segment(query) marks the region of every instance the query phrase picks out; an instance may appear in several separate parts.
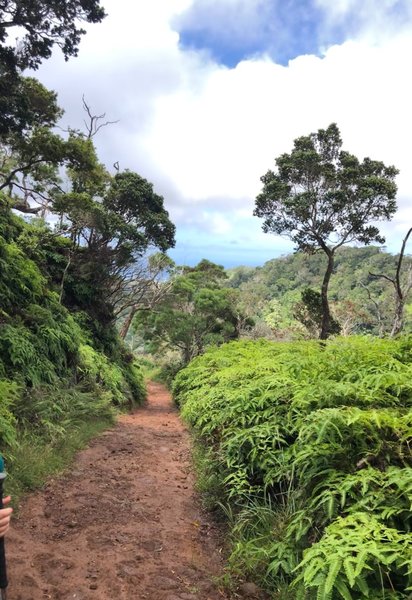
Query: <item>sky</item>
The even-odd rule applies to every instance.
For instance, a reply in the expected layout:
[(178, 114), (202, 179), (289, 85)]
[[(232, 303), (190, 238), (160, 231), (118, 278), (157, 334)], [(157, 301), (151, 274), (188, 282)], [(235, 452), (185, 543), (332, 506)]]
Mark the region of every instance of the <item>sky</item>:
[(58, 52), (41, 66), (36, 76), (48, 87), (57, 91), (60, 105), (65, 109), (62, 126), (83, 128), (82, 95), (95, 114), (105, 114), (107, 120), (118, 122), (102, 129), (94, 139), (100, 157), (112, 173), (117, 162), (121, 169), (132, 169), (153, 183), (155, 191), (164, 197), (166, 207), (177, 229), (177, 244), (170, 254), (177, 263), (193, 265), (204, 257), (227, 267), (242, 265), (258, 266), (270, 259), (294, 251), (289, 240), (261, 232), (262, 221), (253, 215), (255, 199), (262, 187), (260, 177), (275, 166), (275, 157), (293, 148), (293, 140), (336, 122), (341, 132), (344, 148), (362, 159), (367, 156), (398, 167), (398, 211), (393, 221), (381, 225), (389, 252), (397, 252), (412, 221), (412, 171), (411, 167), (412, 113), (411, 59), (412, 53), (412, 4), (411, 0), (219, 0), (101, 0), (109, 16), (100, 24), (87, 26), (87, 34), (81, 41), (78, 57), (65, 62)]

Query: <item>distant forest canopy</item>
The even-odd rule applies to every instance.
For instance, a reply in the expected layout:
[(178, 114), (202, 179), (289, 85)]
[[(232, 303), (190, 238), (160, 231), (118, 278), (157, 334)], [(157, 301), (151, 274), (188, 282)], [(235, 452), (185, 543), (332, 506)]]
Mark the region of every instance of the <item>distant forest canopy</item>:
[[(324, 272), (326, 257), (321, 253), (309, 254), (302, 252), (292, 254), (273, 259), (258, 267), (242, 266), (228, 269), (204, 259), (194, 267), (178, 266), (170, 261), (167, 270), (160, 270), (161, 278), (148, 280), (132, 309), (123, 311), (119, 319), (119, 326), (129, 346), (136, 352), (153, 354), (161, 364), (172, 366), (172, 375), (211, 345), (219, 345), (223, 342), (238, 338), (280, 340), (318, 339), (320, 335), (321, 323), (320, 289)], [(377, 246), (357, 247), (346, 246), (338, 250), (330, 287), (330, 301), (335, 334), (346, 336), (353, 334), (367, 334), (384, 337), (392, 335), (396, 308), (395, 287), (388, 279), (395, 279), (398, 257)], [(412, 258), (405, 254), (399, 280), (406, 291), (411, 278)], [(412, 302), (406, 292), (403, 333), (412, 332)]]
[[(270, 260), (260, 267), (240, 266), (227, 270), (229, 286), (239, 291), (244, 308), (250, 316), (254, 315), (256, 322), (256, 337), (259, 331), (269, 333), (279, 338), (290, 338), (309, 333), (296, 318), (296, 310), (302, 299), (302, 292), (309, 288), (319, 292), (326, 263), (326, 257), (320, 253), (310, 255), (302, 252), (298, 252)], [(376, 335), (390, 335), (395, 310), (394, 289), (390, 282), (373, 275), (384, 274), (390, 278), (395, 276), (398, 257), (377, 246), (355, 247), (348, 246), (340, 249), (337, 253), (335, 266), (330, 285), (330, 297), (333, 315), (341, 327), (341, 334), (346, 335), (353, 333), (370, 333)], [(412, 300), (407, 300), (405, 314), (404, 332), (410, 332), (412, 328)], [(406, 280), (409, 276), (412, 265), (412, 258), (406, 254), (403, 263), (401, 277)]]

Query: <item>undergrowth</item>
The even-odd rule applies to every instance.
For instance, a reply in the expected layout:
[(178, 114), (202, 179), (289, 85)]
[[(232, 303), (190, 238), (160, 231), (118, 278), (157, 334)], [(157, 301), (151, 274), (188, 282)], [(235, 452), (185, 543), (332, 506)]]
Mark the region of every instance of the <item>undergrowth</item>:
[(11, 494), (13, 501), (13, 508), (18, 508), (19, 501), (25, 494), (43, 486), (49, 478), (60, 474), (69, 467), (76, 452), (84, 448), (90, 440), (105, 430), (113, 424), (113, 420), (107, 416), (97, 420), (82, 422), (63, 437), (52, 440), (41, 437), (30, 431), (20, 431), (16, 443), (9, 453), (6, 461), (7, 475), (4, 486), (6, 494)]
[(42, 483), (47, 474), (63, 469), (68, 459), (92, 434), (113, 423), (116, 412), (127, 410), (143, 402), (146, 394), (141, 368), (121, 341), (113, 323), (93, 318), (77, 300), (75, 309), (62, 304), (63, 276), (67, 258), (60, 253), (66, 243), (62, 238), (52, 250), (43, 243), (43, 230), (16, 217), (5, 205), (0, 204), (0, 452), (4, 455), (9, 473), (7, 488), (17, 495)]
[(146, 382), (153, 381), (163, 383), (161, 375), (161, 367), (152, 359), (146, 356), (138, 355), (138, 363), (142, 373), (143, 377)]
[(254, 579), (273, 593), (273, 597), (310, 600), (407, 599), (412, 591), (412, 468), (411, 449), (412, 433), (412, 342), (410, 338), (391, 340), (355, 337), (323, 342), (270, 343), (266, 341), (233, 343), (210, 350), (177, 375), (174, 385), (175, 398), (194, 433), (197, 445), (207, 449), (202, 455), (208, 459), (199, 463), (202, 484), (210, 499), (225, 506), (231, 525), (232, 548), (230, 566), (233, 574)]

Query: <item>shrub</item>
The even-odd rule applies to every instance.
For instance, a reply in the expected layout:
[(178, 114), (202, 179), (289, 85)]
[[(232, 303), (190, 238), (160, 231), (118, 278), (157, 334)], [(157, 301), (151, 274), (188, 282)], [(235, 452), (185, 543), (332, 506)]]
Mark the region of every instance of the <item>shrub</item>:
[(86, 391), (79, 386), (75, 387), (60, 387), (44, 385), (27, 391), (15, 405), (14, 412), (21, 430), (29, 431), (46, 441), (54, 443), (84, 423), (94, 419), (114, 422), (115, 413), (110, 393), (100, 390)]
[(101, 387), (108, 392), (114, 405), (119, 406), (123, 406), (137, 404), (141, 403), (145, 397), (145, 390), (143, 382), (143, 377), (137, 364), (133, 362), (124, 362), (120, 365), (110, 361), (103, 353), (97, 351), (88, 345), (81, 345), (79, 348), (79, 372), (84, 383), (90, 385), (92, 390)]
[(2, 445), (6, 444), (10, 445), (14, 443), (16, 438), (16, 420), (12, 410), (13, 405), (19, 396), (20, 391), (16, 383), (1, 379), (0, 380), (0, 442)]
[[(40, 220), (26, 222), (12, 214), (7, 197), (0, 193), (0, 448), (12, 470), (6, 484), (13, 490), (31, 489), (50, 474), (65, 466), (77, 447), (114, 420), (117, 408), (130, 407), (143, 401), (145, 394), (142, 374), (132, 355), (127, 352), (117, 333), (110, 304), (97, 296), (93, 269), (86, 282), (79, 272), (73, 274), (69, 268), (73, 243), (70, 239), (58, 235)], [(77, 297), (70, 292), (76, 285), (79, 293)], [(87, 303), (78, 302), (83, 292)], [(84, 250), (79, 248), (78, 257)]]
[[(210, 468), (219, 476), (224, 495), (235, 513), (233, 562), (242, 573), (257, 574), (273, 591), (280, 582), (289, 581), (291, 594), (311, 599), (362, 598), (366, 589), (370, 598), (407, 598), (406, 587), (411, 584), (409, 577), (412, 478), (410, 445), (412, 436), (412, 388), (411, 339), (389, 340), (355, 337), (334, 340), (327, 343), (317, 341), (288, 343), (254, 342), (236, 342), (207, 352), (178, 374), (174, 384), (174, 394), (199, 443), (212, 447)], [(357, 557), (373, 538), (377, 545), (376, 554), (368, 556), (361, 569), (354, 567), (358, 578), (348, 577), (343, 558), (340, 568), (326, 560), (328, 544), (335, 544), (338, 555)], [(282, 519), (282, 527), (268, 531), (267, 525), (267, 510)], [(256, 527), (243, 527), (259, 514)], [(358, 546), (354, 547), (350, 532), (355, 532)], [(371, 515), (369, 524), (365, 522), (365, 514)], [(386, 555), (382, 548), (392, 548)]]

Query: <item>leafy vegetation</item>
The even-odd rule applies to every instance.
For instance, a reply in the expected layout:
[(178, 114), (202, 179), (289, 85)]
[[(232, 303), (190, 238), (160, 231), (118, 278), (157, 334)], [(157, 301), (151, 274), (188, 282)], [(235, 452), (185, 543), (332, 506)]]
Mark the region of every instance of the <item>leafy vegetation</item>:
[[(115, 407), (126, 408), (142, 401), (145, 396), (142, 375), (133, 358), (116, 337), (113, 324), (111, 348), (102, 349), (109, 335), (106, 331), (103, 341), (97, 338), (92, 328), (86, 326), (85, 313), (69, 311), (61, 302), (57, 291), (61, 281), (53, 281), (55, 259), (48, 245), (38, 249), (34, 242), (39, 234), (39, 226), (27, 224), (13, 214), (5, 203), (0, 210), (0, 261), (2, 276), (0, 282), (0, 443), (11, 472), (10, 487), (17, 494), (29, 486), (24, 461), (35, 447), (40, 463), (33, 471), (33, 481), (53, 471), (40, 456), (47, 456), (51, 465), (65, 465), (65, 460), (51, 458), (54, 453), (69, 457), (68, 447), (77, 448), (80, 441), (107, 425), (114, 421)], [(58, 252), (62, 239), (57, 236), (54, 252)]]
[[(308, 255), (302, 252), (298, 252), (270, 260), (260, 267), (237, 267), (228, 271), (228, 285), (238, 290), (241, 304), (246, 314), (250, 315), (256, 322), (255, 335), (261, 334), (271, 338), (291, 340), (306, 337), (319, 337), (319, 311), (308, 313), (301, 296), (309, 289), (312, 295), (319, 293), (326, 262), (323, 254)], [(346, 336), (355, 333), (370, 333), (381, 336), (390, 334), (393, 328), (396, 306), (393, 296), (393, 285), (384, 278), (373, 277), (377, 273), (382, 273), (391, 278), (396, 276), (397, 257), (375, 246), (365, 248), (343, 247), (336, 252), (334, 270), (329, 289), (329, 300), (333, 319), (338, 322), (342, 335)], [(403, 269), (399, 274), (401, 284), (405, 289), (408, 284), (410, 256), (405, 256)], [(411, 309), (410, 300), (405, 296), (405, 308), (404, 331), (411, 332)], [(302, 320), (306, 321), (303, 328)]]
[[(35, 79), (22, 75), (25, 67), (37, 68), (57, 43), (66, 58), (75, 55), (83, 30), (79, 26), (79, 20), (96, 23), (106, 16), (98, 1), (39, 2), (5, 2), (1, 8), (0, 47), (0, 364), (0, 444), (11, 472), (9, 480), (14, 490), (23, 489), (53, 471), (40, 456), (48, 457), (50, 465), (65, 464), (57, 455), (65, 456), (95, 432), (113, 421), (117, 410), (123, 410), (143, 401), (145, 394), (142, 372), (134, 357), (118, 336), (116, 307), (130, 283), (135, 265), (149, 249), (158, 249), (161, 254), (174, 244), (174, 228), (163, 205), (163, 198), (155, 193), (152, 184), (136, 173), (125, 171), (112, 176), (98, 160), (92, 138), (96, 131), (96, 117), (88, 110), (91, 123), (86, 133), (70, 129), (63, 134), (57, 133), (56, 125), (63, 112), (57, 103), (57, 96)], [(23, 460), (29, 447), (37, 457), (39, 466), (31, 469), (34, 475), (29, 477)], [(24, 36), (18, 45), (7, 45), (9, 29), (19, 25)]]
[(268, 588), (287, 597), (313, 599), (408, 598), (412, 589), (411, 554), (412, 546), (410, 500), (412, 490), (411, 461), (412, 388), (411, 384), (412, 342), (409, 338), (392, 341), (369, 337), (351, 337), (325, 342), (313, 341), (289, 343), (253, 342), (235, 342), (209, 350), (177, 375), (173, 390), (184, 417), (192, 427), (199, 447), (207, 448), (207, 461), (197, 461), (201, 469), (204, 464), (203, 482), (210, 482), (210, 493), (226, 503), (232, 518), (233, 549), (230, 561), (233, 571), (258, 579)]
[(332, 333), (330, 325), (331, 318), (328, 297), (329, 282), (333, 271), (336, 251), (345, 244), (356, 241), (366, 245), (375, 242), (384, 243), (384, 239), (374, 223), (379, 220), (390, 220), (396, 211), (396, 197), (397, 187), (394, 180), (399, 171), (393, 166), (386, 167), (382, 162), (366, 158), (361, 162), (353, 155), (342, 149), (342, 142), (337, 124), (332, 123), (328, 128), (296, 139), (291, 154), (284, 153), (276, 159), (277, 173), (270, 170), (261, 178), (263, 189), (256, 199), (255, 215), (264, 219), (263, 228), (265, 232), (287, 235), (296, 245), (296, 249), (312, 254), (319, 250), (328, 257), (321, 288), (321, 298), (322, 317), (320, 338), (325, 339)]
[[(225, 286), (227, 276), (222, 266), (204, 260), (194, 267), (183, 267), (180, 274), (175, 275), (167, 293), (161, 299), (153, 312), (141, 312), (135, 317), (134, 328), (143, 338), (149, 351), (161, 354), (168, 350), (174, 351), (174, 360), (175, 364), (172, 368), (172, 376), (180, 368), (189, 363), (191, 359), (200, 354), (210, 345), (219, 345), (226, 341), (238, 338), (240, 331), (239, 324), (242, 318), (237, 303), (237, 292)], [(246, 325), (252, 321), (245, 319)]]

